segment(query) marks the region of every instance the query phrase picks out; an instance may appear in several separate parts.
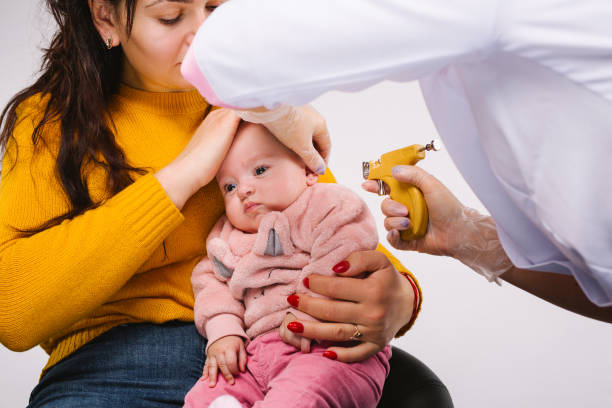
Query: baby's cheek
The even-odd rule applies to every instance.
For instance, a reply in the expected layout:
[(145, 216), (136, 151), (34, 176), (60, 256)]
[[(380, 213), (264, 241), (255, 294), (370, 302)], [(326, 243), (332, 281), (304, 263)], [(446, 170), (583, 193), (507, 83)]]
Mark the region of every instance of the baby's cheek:
[(231, 223), (232, 222), (237, 219), (241, 216), (240, 209), (233, 200), (229, 199), (231, 200), (225, 200), (225, 206), (226, 214)]

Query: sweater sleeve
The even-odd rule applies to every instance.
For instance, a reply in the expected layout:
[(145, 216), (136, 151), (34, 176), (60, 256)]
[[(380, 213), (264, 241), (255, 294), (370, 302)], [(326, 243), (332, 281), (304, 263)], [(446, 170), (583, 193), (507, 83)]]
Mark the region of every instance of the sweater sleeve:
[(385, 79), (407, 81), (423, 78), (451, 64), (481, 59), (496, 43), (498, 1), (464, 0), (449, 1), (443, 0), (361, 0), (341, 1), (319, 0), (233, 0), (220, 6), (200, 28), (184, 61), (182, 69), (184, 74), (210, 102), (216, 105), (245, 108), (261, 106), (273, 107), (279, 103), (302, 105), (329, 90), (354, 91), (363, 89)]
[(243, 320), (245, 311), (243, 303), (233, 297), (227, 284), (215, 276), (212, 263), (206, 256), (194, 269), (191, 280), (195, 298), (194, 313), (194, 320), (197, 328), (201, 335), (208, 339), (206, 350), (217, 340), (228, 335), (235, 335), (248, 339), (244, 326)]
[(119, 290), (151, 255), (167, 235), (183, 221), (183, 216), (173, 204), (153, 174), (145, 175), (98, 207), (33, 235), (24, 238), (18, 231), (36, 227), (67, 210), (66, 199), (56, 179), (54, 171), (55, 158), (48, 146), (37, 146), (35, 151), (31, 139), (33, 127), (31, 120), (21, 118), (6, 149), (0, 183), (0, 342), (11, 350), (22, 351), (33, 347), (85, 317)]

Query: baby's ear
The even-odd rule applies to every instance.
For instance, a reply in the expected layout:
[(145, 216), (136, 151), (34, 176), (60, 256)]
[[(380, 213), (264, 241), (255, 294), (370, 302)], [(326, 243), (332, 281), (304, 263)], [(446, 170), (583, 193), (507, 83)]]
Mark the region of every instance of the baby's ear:
[(319, 176), (319, 175), (312, 171), (307, 167), (305, 168), (306, 174), (306, 181), (308, 186), (311, 186), (317, 183)]

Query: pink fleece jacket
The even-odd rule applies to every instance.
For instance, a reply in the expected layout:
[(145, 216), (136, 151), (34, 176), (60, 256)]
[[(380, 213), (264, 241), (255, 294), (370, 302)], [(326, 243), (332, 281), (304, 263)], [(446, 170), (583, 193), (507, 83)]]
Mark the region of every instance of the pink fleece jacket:
[(248, 340), (279, 327), (288, 311), (303, 319), (314, 320), (310, 316), (290, 307), (286, 299), (290, 294), (301, 293), (317, 296), (303, 285), (303, 278), (313, 273), (333, 275), (332, 267), (354, 251), (375, 249), (378, 241), (375, 222), (365, 203), (353, 191), (339, 185), (318, 183), (306, 189), (295, 202), (282, 212), (270, 212), (263, 217), (257, 233), (245, 233), (233, 227), (225, 216), (221, 217), (209, 235), (207, 241), (207, 256), (194, 267), (191, 279), (195, 297), (194, 318), (199, 332), (208, 339), (208, 346), (219, 338), (229, 335), (238, 335)]

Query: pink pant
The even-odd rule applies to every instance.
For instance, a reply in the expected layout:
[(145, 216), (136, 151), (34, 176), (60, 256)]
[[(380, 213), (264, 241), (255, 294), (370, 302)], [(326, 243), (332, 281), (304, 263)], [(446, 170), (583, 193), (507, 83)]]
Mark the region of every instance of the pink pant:
[(313, 342), (311, 353), (303, 354), (294, 347), (283, 342), (278, 333), (274, 331), (258, 337), (247, 346), (247, 372), (238, 376), (234, 385), (228, 385), (223, 377), (219, 376), (217, 385), (213, 388), (209, 388), (208, 381), (198, 381), (185, 397), (185, 408), (206, 408), (213, 400), (222, 395), (229, 394), (239, 400), (244, 407), (302, 408), (300, 407), (323, 408), (331, 407), (340, 408), (374, 408), (380, 399), (385, 379), (389, 371), (390, 346), (362, 362), (349, 364), (331, 360), (322, 356), (325, 346)]

